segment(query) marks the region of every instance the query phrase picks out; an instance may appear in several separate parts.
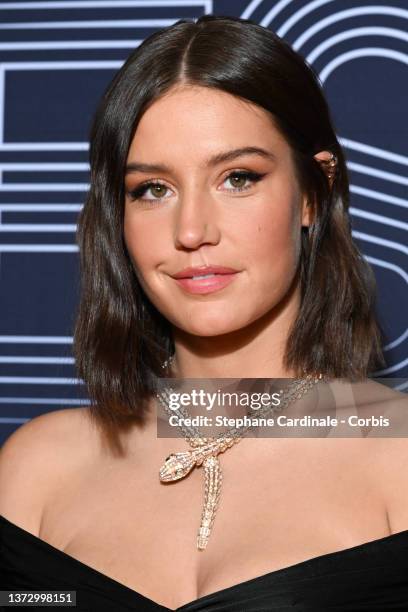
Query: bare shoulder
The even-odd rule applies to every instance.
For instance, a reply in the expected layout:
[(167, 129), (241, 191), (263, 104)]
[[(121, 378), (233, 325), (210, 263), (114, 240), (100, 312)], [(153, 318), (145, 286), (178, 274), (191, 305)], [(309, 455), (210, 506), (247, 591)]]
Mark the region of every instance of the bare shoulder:
[(84, 461), (90, 447), (89, 443), (93, 434), (89, 421), (87, 408), (67, 408), (46, 413), (32, 419), (21, 426), (9, 437), (0, 449), (0, 514), (21, 527), (37, 535), (39, 531), (42, 511), (48, 496), (60, 477), (76, 463)]
[(371, 380), (354, 386), (353, 393), (361, 416), (366, 419), (374, 417), (380, 425), (372, 426), (364, 445), (371, 451), (370, 456), (371, 466), (377, 483), (382, 492), (392, 533), (408, 530), (408, 395), (402, 392), (375, 381)]
[(387, 410), (396, 408), (404, 405), (408, 405), (408, 395), (395, 388), (396, 382), (391, 379), (366, 379), (362, 381), (351, 383), (352, 392), (355, 402), (359, 407), (366, 406), (375, 407), (380, 409), (384, 412)]

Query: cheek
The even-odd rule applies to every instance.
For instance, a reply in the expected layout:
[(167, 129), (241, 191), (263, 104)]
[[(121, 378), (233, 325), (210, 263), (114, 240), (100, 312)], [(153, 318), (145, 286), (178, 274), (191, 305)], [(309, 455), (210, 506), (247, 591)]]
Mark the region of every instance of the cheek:
[(257, 301), (260, 312), (267, 310), (271, 305), (279, 302), (287, 293), (295, 276), (299, 261), (300, 245), (300, 239), (297, 234), (300, 230), (295, 212), (295, 207), (292, 208), (290, 201), (281, 201), (280, 205), (268, 210), (247, 224), (245, 243), (241, 252), (246, 251), (253, 281), (253, 287), (257, 292)]
[(295, 207), (289, 202), (282, 202), (282, 206), (265, 209), (261, 216), (253, 217), (246, 225), (243, 246), (247, 254), (250, 265), (255, 274), (259, 274), (258, 284), (264, 292), (272, 290), (279, 292), (288, 288), (296, 271), (299, 257), (300, 240), (298, 224), (295, 212)]
[(157, 263), (160, 258), (160, 250), (164, 244), (160, 229), (160, 224), (150, 223), (142, 214), (125, 211), (124, 222), (124, 239), (127, 250), (135, 268), (135, 273), (140, 281), (141, 277), (139, 270), (148, 270)]

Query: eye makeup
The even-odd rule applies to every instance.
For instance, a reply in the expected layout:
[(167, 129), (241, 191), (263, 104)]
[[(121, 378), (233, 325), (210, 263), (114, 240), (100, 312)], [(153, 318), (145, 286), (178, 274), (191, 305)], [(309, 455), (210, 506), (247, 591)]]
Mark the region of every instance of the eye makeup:
[[(152, 190), (156, 188), (165, 192), (170, 189), (166, 184), (158, 180), (149, 180), (139, 185), (135, 188), (126, 192), (131, 201), (158, 201), (164, 199), (163, 194), (156, 197), (153, 194)], [(260, 173), (252, 171), (242, 170), (234, 170), (228, 174), (223, 183), (236, 179), (240, 180), (244, 180), (244, 185), (237, 184), (231, 189), (221, 190), (229, 193), (236, 193), (249, 190), (255, 184), (262, 180), (266, 173)], [(149, 190), (152, 197), (148, 198), (144, 197)], [(233, 186), (233, 181), (229, 183)], [(245, 184), (249, 182), (251, 184)]]

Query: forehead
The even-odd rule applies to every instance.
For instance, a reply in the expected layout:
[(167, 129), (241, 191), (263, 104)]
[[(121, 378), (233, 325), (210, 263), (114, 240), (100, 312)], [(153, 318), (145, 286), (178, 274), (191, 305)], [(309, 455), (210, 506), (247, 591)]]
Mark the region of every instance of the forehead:
[(220, 90), (198, 86), (185, 85), (174, 88), (158, 99), (145, 111), (138, 124), (129, 152), (129, 159), (138, 153), (138, 157), (145, 152), (156, 156), (170, 154), (175, 157), (182, 155), (190, 160), (195, 160), (212, 152), (221, 149), (252, 145), (256, 145), (271, 149), (278, 153), (287, 153), (289, 147), (275, 125), (271, 114), (259, 106)]

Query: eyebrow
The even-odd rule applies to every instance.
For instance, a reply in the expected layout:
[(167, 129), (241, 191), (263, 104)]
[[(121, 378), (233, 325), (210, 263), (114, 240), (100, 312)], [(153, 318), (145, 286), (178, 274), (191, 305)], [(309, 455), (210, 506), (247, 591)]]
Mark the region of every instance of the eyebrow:
[[(256, 155), (273, 161), (277, 160), (275, 154), (260, 147), (248, 146), (221, 152), (209, 158), (205, 161), (205, 166), (212, 167), (224, 162), (232, 161), (244, 155)], [(130, 162), (126, 167), (126, 173), (135, 172), (149, 173), (152, 172), (171, 172), (172, 168), (164, 164), (151, 164), (135, 162)]]

